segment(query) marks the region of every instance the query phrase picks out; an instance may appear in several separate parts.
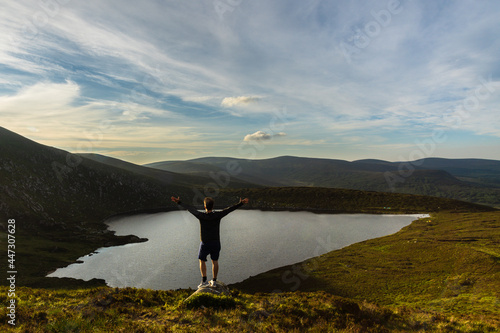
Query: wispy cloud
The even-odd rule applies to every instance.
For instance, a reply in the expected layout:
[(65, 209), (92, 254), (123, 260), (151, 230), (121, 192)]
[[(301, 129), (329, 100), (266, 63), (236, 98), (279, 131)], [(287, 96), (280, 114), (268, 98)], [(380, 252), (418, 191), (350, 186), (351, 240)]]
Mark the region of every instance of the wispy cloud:
[(258, 102), (261, 98), (260, 97), (252, 96), (239, 96), (237, 97), (226, 97), (222, 100), (221, 105), (221, 106), (226, 107), (231, 107), (241, 105), (245, 105)]
[[(178, 153), (181, 159), (183, 149), (174, 150), (175, 144), (192, 154), (204, 154), (201, 142), (209, 142), (214, 152), (236, 148), (243, 136), (252, 141), (259, 138), (258, 132), (245, 135), (252, 128), (263, 128), (259, 141), (277, 131), (268, 131), (278, 109), (287, 106), (287, 140), (277, 140), (282, 150), (304, 148), (304, 154), (329, 157), (332, 153), (363, 157), (388, 151), (391, 143), (398, 140), (409, 145), (415, 138), (429, 136), (436, 127), (460, 132), (462, 137), (481, 136), (489, 145), (500, 146), (498, 107), (500, 90), (499, 31), (500, 2), (484, 0), (479, 7), (468, 2), (429, 2), (401, 1), (394, 11), (385, 0), (367, 2), (359, 0), (290, 2), (286, 1), (243, 1), (221, 16), (211, 2), (150, 1), (137, 6), (129, 0), (83, 1), (5, 2), (0, 13), (0, 118), (3, 126), (66, 148), (85, 138), (85, 132), (99, 130), (102, 121), (112, 122), (116, 132), (108, 132), (109, 141), (102, 141), (103, 149), (118, 152), (126, 145), (134, 145), (125, 135), (159, 146), (165, 144), (166, 154)], [(481, 86), (481, 78), (491, 78), (492, 91), (464, 116), (450, 125), (450, 116), (460, 116), (461, 105)], [(341, 140), (341, 136), (381, 138), (373, 144), (381, 149), (363, 150), (361, 144)], [(348, 62), (342, 44), (355, 48)], [(323, 142), (315, 145), (293, 146), (293, 142)], [(339, 151), (339, 142), (353, 150)], [(172, 141), (165, 143), (163, 133), (168, 133)], [(175, 127), (189, 130), (182, 135)], [(63, 144), (65, 135), (73, 140)], [(269, 148), (261, 154), (276, 152)], [(365, 38), (365, 44), (355, 44)]]

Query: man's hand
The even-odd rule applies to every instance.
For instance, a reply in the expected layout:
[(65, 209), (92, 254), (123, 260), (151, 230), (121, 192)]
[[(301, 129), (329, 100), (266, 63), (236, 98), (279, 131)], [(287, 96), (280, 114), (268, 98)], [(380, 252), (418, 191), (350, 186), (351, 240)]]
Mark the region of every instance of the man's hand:
[(172, 196), (171, 199), (173, 202), (178, 203), (181, 201), (180, 198), (181, 197), (174, 198), (176, 197)]
[(249, 200), (248, 198), (242, 199), (240, 197), (240, 202), (244, 204), (246, 204), (250, 201)]

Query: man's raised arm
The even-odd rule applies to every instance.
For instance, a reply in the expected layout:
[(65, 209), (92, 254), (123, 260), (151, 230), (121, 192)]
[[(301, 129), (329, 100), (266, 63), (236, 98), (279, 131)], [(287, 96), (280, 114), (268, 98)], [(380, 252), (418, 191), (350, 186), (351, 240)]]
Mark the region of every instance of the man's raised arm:
[(240, 201), (236, 204), (232, 206), (226, 208), (219, 213), (222, 214), (222, 217), (232, 212), (238, 208), (249, 202), (249, 200), (248, 198), (242, 199), (240, 197)]
[(197, 208), (185, 204), (181, 201), (180, 197), (175, 198), (177, 197), (172, 196), (171, 199), (172, 201), (176, 203), (183, 208), (187, 210), (192, 214), (196, 216), (201, 213), (196, 209)]

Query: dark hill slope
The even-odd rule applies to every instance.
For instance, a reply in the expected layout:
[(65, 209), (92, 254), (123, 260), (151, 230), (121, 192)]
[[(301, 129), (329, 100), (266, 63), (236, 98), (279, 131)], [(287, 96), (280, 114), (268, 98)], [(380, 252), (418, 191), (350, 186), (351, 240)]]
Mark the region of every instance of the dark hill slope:
[(210, 157), (172, 163), (168, 162), (159, 162), (148, 166), (165, 170), (181, 172), (185, 169), (190, 173), (200, 175), (207, 174), (208, 170), (214, 172), (214, 167), (224, 171), (228, 163), (236, 164), (240, 168), (237, 177), (244, 180), (253, 182), (266, 186), (314, 186), (386, 192), (406, 193), (450, 198), (500, 207), (500, 161), (468, 159), (457, 160), (429, 159), (402, 163), (377, 160), (363, 160), (350, 162), (341, 160), (293, 157), (289, 155), (275, 158), (258, 160), (235, 159)]
[(236, 189), (224, 189), (217, 201), (224, 206), (232, 202), (239, 197), (248, 197), (251, 201), (245, 208), (255, 208), (273, 210), (307, 210), (317, 212), (340, 213), (427, 213), (443, 211), (462, 212), (481, 212), (496, 211), (491, 207), (450, 199), (408, 194), (367, 191), (313, 187), (274, 187), (270, 188)]
[[(177, 169), (175, 166), (176, 162), (167, 162), (173, 166), (167, 170), (142, 166), (106, 156), (97, 154), (78, 154), (80, 156), (108, 165), (126, 170), (136, 174), (154, 178), (164, 183), (169, 183), (174, 182), (179, 185), (190, 187), (196, 186), (198, 188), (202, 188), (206, 185), (213, 182), (218, 179), (217, 171), (218, 173), (220, 171), (218, 167), (212, 166), (206, 167), (205, 172), (201, 173), (196, 170), (199, 167), (190, 168), (190, 163), (183, 163)], [(258, 186), (255, 184), (240, 180), (235, 177), (230, 177), (227, 184), (223, 187), (235, 188), (252, 187)], [(194, 168), (193, 172), (189, 171)]]
[(82, 223), (99, 220), (110, 214), (137, 209), (145, 209), (163, 206), (171, 193), (189, 193), (186, 183), (186, 177), (163, 171), (149, 176), (105, 164), (77, 155), (36, 143), (0, 127), (0, 198), (1, 202), (0, 213), (3, 218), (18, 218), (19, 224), (23, 224), (25, 228), (42, 227), (69, 227), (73, 223)]
[[(163, 172), (166, 176), (161, 179), (150, 177), (101, 163), (57, 149), (38, 144), (0, 127), (0, 227), (6, 228), (7, 219), (16, 219), (16, 262), (18, 269), (18, 285), (37, 285), (48, 272), (73, 262), (79, 257), (105, 245), (121, 244), (133, 241), (139, 241), (138, 237), (126, 236), (118, 237), (106, 230), (106, 226), (101, 222), (108, 216), (121, 212), (145, 209), (151, 209), (168, 206), (171, 193), (187, 197), (192, 191), (182, 183), (178, 183), (175, 174)], [(6, 247), (6, 237), (2, 237), (0, 243)], [(6, 271), (7, 259), (0, 266)]]
[(429, 169), (444, 170), (458, 178), (490, 186), (500, 186), (500, 161), (481, 159), (455, 159), (433, 158), (427, 158), (427, 159), (415, 161), (415, 163), (421, 164), (421, 167)]

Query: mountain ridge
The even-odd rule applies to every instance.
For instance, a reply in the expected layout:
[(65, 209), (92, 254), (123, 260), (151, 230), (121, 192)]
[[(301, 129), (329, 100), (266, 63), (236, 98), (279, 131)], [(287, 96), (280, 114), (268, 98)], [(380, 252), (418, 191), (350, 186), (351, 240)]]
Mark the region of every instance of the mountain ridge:
[(186, 169), (192, 174), (203, 175), (209, 170), (213, 172), (223, 172), (227, 163), (237, 164), (241, 170), (237, 176), (243, 180), (256, 183), (263, 186), (313, 186), (375, 191), (405, 193), (434, 196), (455, 199), (496, 206), (500, 206), (500, 161), (495, 160), (474, 158), (468, 159), (429, 158), (406, 162), (392, 162), (374, 159), (368, 159), (349, 161), (334, 159), (287, 156), (280, 156), (272, 158), (255, 160), (220, 157), (205, 157), (172, 163), (170, 161), (150, 163), (144, 166), (182, 173)]
[[(6, 220), (15, 219), (19, 250), (20, 285), (45, 286), (62, 282), (43, 277), (52, 270), (73, 263), (76, 259), (101, 247), (144, 241), (132, 235), (118, 236), (108, 230), (104, 221), (111, 216), (122, 214), (150, 213), (179, 209), (170, 199), (171, 195), (179, 196), (197, 206), (205, 196), (216, 196), (217, 209), (232, 203), (240, 197), (251, 197), (250, 209), (293, 210), (309, 210), (317, 212), (350, 213), (368, 212), (373, 213), (427, 212), (444, 210), (459, 211), (487, 211), (492, 208), (455, 200), (390, 193), (379, 193), (346, 189), (303, 187), (264, 187), (244, 182), (244, 164), (235, 164), (236, 160), (227, 160), (206, 177), (197, 177), (153, 169), (110, 158), (93, 155), (75, 154), (40, 144), (0, 127), (0, 232), (6, 233)], [(268, 177), (266, 167), (260, 165), (261, 174), (255, 176)], [(251, 161), (247, 164), (257, 169), (259, 163)], [(277, 176), (284, 171), (279, 168), (272, 171)], [(293, 174), (294, 170), (292, 164), (287, 173)], [(0, 265), (6, 270), (7, 260)], [(332, 211), (332, 199), (336, 204)], [(386, 206), (392, 207), (390, 211), (385, 210)], [(244, 188), (233, 186), (243, 184)]]

